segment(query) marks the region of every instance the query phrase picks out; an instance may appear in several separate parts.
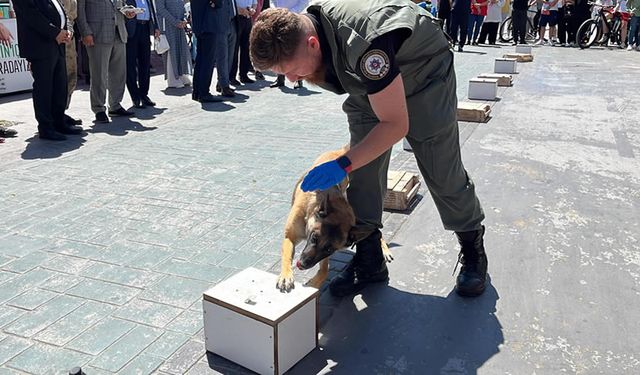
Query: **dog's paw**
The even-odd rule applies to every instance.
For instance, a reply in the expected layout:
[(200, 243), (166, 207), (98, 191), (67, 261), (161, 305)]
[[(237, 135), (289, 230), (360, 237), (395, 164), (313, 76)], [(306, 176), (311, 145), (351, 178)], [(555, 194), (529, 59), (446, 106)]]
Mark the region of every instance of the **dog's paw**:
[(276, 287), (282, 292), (290, 292), (293, 288), (294, 290), (295, 286), (293, 276), (286, 276), (280, 275), (277, 282)]

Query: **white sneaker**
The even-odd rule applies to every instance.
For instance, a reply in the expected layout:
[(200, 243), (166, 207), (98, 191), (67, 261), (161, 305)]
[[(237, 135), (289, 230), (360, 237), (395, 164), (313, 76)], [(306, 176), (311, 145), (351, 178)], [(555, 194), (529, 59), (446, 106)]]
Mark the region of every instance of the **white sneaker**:
[(169, 88), (183, 88), (186, 86), (181, 82), (180, 82), (166, 86)]
[(534, 44), (537, 45), (544, 45), (544, 39), (541, 39), (539, 40)]
[(628, 51), (632, 51), (634, 48), (634, 46), (632, 45), (628, 45), (626, 49)]
[(182, 75), (181, 74), (180, 79), (184, 86), (191, 86), (192, 84), (192, 83), (188, 75)]

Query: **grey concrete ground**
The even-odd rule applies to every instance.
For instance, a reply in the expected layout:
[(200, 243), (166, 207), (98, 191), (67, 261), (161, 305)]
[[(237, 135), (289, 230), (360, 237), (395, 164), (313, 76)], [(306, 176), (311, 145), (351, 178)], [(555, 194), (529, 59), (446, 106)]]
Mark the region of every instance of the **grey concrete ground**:
[[(249, 265), (277, 273), (281, 234), (293, 184), (318, 153), (346, 144), (348, 134), (340, 105), (344, 98), (312, 88), (301, 91), (267, 89), (262, 82), (239, 89), (240, 97), (228, 103), (202, 106), (189, 100), (189, 90), (166, 90), (158, 75), (152, 81), (152, 97), (159, 107), (138, 111), (138, 116), (104, 125), (91, 125), (87, 91), (76, 91), (70, 113), (83, 118), (89, 134), (61, 143), (41, 142), (36, 136), (31, 104), (28, 94), (0, 98), (0, 117), (18, 122), (19, 137), (0, 145), (0, 373), (61, 373), (80, 364), (88, 373), (243, 374), (248, 371), (204, 351), (200, 300), (202, 291)], [(522, 64), (511, 88), (503, 88), (487, 124), (460, 123), (463, 158), (485, 208), (491, 286), (481, 298), (463, 299), (452, 293), (457, 246), (454, 235), (444, 231), (425, 187), (412, 213), (385, 213), (385, 236), (395, 254), (389, 286), (371, 287), (358, 296), (338, 300), (323, 292), (321, 299), (321, 345), (291, 370), (292, 374), (332, 373), (337, 374), (632, 374), (640, 372), (640, 330), (638, 320), (640, 285), (639, 203), (640, 101), (637, 88), (640, 54), (615, 50), (536, 47), (534, 63)], [(512, 48), (469, 47), (467, 52), (456, 55), (460, 99), (466, 96), (467, 80), (478, 73), (492, 71), (493, 58)], [(411, 154), (395, 146), (391, 168), (416, 171)], [(334, 272), (349, 259), (349, 253), (340, 253), (333, 262)], [(297, 281), (306, 280), (308, 274), (297, 274)]]

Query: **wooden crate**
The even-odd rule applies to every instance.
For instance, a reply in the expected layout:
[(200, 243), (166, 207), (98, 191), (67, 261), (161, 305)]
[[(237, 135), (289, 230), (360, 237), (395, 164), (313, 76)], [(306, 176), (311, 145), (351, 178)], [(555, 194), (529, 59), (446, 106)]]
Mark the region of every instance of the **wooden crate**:
[(260, 374), (283, 374), (316, 347), (318, 343), (318, 289), (299, 284), (289, 293), (281, 293), (276, 287), (277, 276), (273, 274), (250, 267), (236, 274), (205, 292), (203, 298), (205, 349), (226, 358)]
[(491, 108), (489, 104), (484, 103), (472, 102), (465, 102), (461, 101), (463, 102), (458, 102), (457, 117), (459, 121), (476, 122), (486, 122), (488, 119), (491, 112)]
[(510, 74), (488, 73), (482, 73), (478, 75), (478, 78), (487, 78), (496, 79), (498, 82), (498, 86), (504, 87), (508, 87), (512, 86), (513, 81), (512, 80), (512, 75)]
[(517, 62), (532, 62), (533, 60), (533, 55), (529, 54), (519, 53), (510, 53), (502, 55), (505, 58), (512, 58), (516, 59)]
[(384, 201), (384, 209), (395, 210), (407, 210), (410, 206), (411, 201), (415, 198), (420, 186), (420, 181), (418, 175), (404, 171), (393, 171), (389, 170), (387, 178), (387, 192)]

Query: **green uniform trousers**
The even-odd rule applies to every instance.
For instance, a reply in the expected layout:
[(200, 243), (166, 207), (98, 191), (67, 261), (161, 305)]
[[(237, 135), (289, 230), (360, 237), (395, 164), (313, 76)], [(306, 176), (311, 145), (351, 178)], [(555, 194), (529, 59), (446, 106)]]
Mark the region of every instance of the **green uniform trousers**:
[[(480, 203), (476, 195), (473, 182), (465, 170), (461, 160), (458, 123), (453, 115), (450, 122), (444, 126), (426, 131), (421, 127), (429, 125), (429, 119), (426, 115), (422, 121), (412, 121), (407, 139), (411, 145), (421, 173), (437, 208), (445, 229), (460, 232), (480, 229), (484, 214)], [(388, 150), (375, 160), (351, 173), (348, 197), (356, 215), (359, 232), (366, 233), (382, 226), (383, 201), (387, 186), (387, 172), (392, 150)], [(343, 109), (347, 114), (352, 145), (359, 143), (379, 122), (372, 110), (366, 96), (350, 96), (343, 105)], [(448, 59), (450, 64), (445, 79), (438, 81), (445, 84), (443, 89), (433, 91), (432, 96), (456, 95), (456, 83), (452, 57), (448, 55), (442, 59)], [(453, 97), (450, 103), (457, 103), (457, 99)]]

